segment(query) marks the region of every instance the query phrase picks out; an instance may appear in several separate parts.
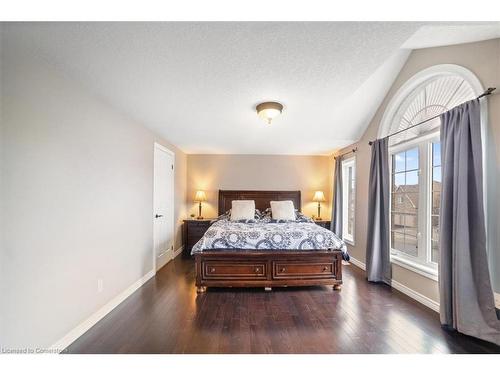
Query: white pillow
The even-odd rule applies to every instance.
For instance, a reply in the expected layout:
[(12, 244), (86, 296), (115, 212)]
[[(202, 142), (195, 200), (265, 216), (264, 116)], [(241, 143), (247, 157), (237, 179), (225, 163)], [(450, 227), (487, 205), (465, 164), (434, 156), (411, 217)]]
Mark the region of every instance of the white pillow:
[(295, 211), (293, 201), (289, 200), (285, 201), (270, 201), (271, 208), (272, 218), (276, 220), (296, 220)]
[(232, 203), (230, 221), (244, 220), (253, 220), (255, 217), (255, 200), (233, 200)]

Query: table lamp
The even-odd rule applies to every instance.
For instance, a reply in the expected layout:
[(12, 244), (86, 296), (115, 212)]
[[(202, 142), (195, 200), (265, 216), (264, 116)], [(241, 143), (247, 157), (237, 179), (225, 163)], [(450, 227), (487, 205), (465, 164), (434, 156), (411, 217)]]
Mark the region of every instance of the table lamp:
[(321, 207), (321, 202), (325, 202), (326, 200), (323, 192), (321, 191), (316, 191), (314, 195), (313, 200), (314, 202), (318, 202), (318, 218), (317, 216), (316, 220), (321, 220), (321, 213), (320, 215)]
[(205, 192), (201, 190), (197, 191), (196, 192), (194, 200), (194, 201), (199, 203), (199, 214), (197, 218), (198, 219), (200, 220), (203, 219), (202, 214), (201, 216), (202, 210), (202, 202), (207, 201), (207, 198)]

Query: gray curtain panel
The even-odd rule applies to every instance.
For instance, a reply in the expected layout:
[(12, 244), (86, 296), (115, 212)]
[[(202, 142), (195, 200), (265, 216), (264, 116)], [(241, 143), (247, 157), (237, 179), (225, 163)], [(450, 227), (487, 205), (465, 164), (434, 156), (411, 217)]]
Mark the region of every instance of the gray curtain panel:
[(372, 145), (372, 151), (369, 182), (369, 195), (368, 218), (366, 258), (367, 275), (368, 281), (377, 282), (384, 282), (390, 285), (391, 277), (390, 250), (389, 235), (390, 230), (389, 223), (390, 208), (389, 205), (390, 200), (389, 181), (388, 138), (384, 138), (375, 141)]
[(483, 202), (483, 168), (480, 117), (480, 102), (476, 99), (454, 108), (441, 116), (442, 187), (440, 213), (440, 260), (439, 267), (440, 313), (441, 322), (445, 327), (498, 344), (500, 344), (500, 324), (495, 307), (487, 260), (485, 218)]
[(342, 238), (342, 217), (343, 213), (342, 208), (342, 159), (344, 159), (340, 156), (335, 159), (334, 192), (334, 198), (333, 198), (331, 227), (330, 229), (339, 237)]

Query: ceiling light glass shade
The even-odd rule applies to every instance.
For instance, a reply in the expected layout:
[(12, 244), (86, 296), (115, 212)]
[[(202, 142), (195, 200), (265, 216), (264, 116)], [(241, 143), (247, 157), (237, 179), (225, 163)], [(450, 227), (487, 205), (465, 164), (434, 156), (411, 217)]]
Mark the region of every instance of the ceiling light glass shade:
[(313, 200), (315, 202), (322, 202), (326, 201), (324, 194), (322, 191), (316, 191), (314, 195)]
[(202, 202), (207, 200), (207, 198), (205, 192), (200, 190), (201, 191), (196, 191), (195, 197), (194, 201), (197, 202)]
[(256, 109), (259, 116), (267, 121), (268, 124), (271, 124), (272, 120), (280, 114), (281, 114), (283, 109), (283, 105), (277, 102), (265, 102), (256, 106)]

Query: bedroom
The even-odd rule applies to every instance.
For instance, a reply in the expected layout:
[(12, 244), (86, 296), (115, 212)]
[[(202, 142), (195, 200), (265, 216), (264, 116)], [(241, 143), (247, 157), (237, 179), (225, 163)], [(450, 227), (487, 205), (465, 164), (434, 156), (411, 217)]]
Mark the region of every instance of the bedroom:
[(291, 15), (286, 22), (247, 22), (238, 17), (226, 17), (233, 22), (213, 22), (191, 14), (186, 22), (110, 22), (56, 22), (39, 17), (42, 22), (6, 22), (33, 18), (6, 17), (0, 24), (1, 156), (1, 277), (2, 295), (0, 341), (2, 353), (121, 354), (500, 354), (500, 324), (496, 315), (500, 304), (499, 204), (496, 190), (500, 157), (500, 22), (477, 20), (381, 22), (306, 22)]

